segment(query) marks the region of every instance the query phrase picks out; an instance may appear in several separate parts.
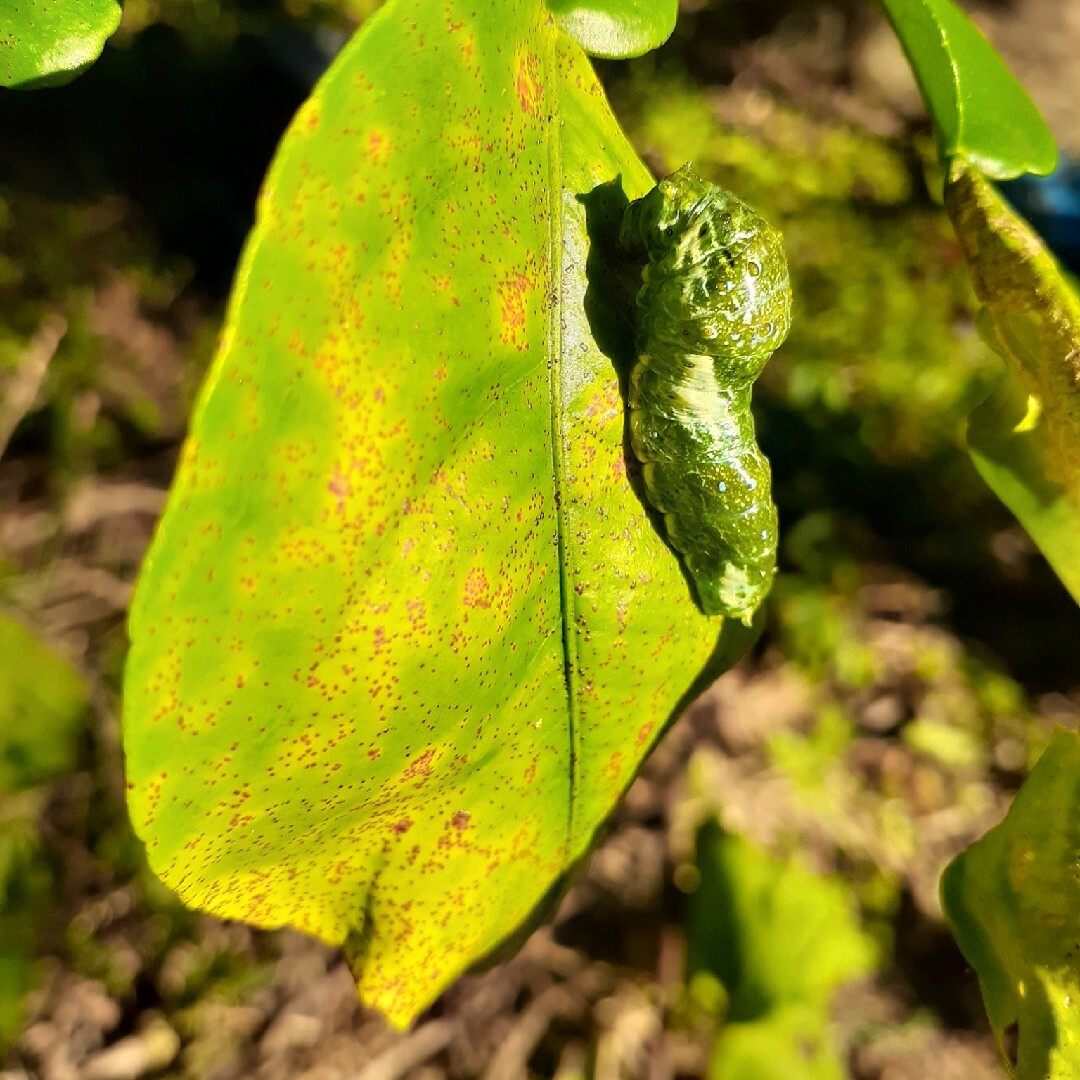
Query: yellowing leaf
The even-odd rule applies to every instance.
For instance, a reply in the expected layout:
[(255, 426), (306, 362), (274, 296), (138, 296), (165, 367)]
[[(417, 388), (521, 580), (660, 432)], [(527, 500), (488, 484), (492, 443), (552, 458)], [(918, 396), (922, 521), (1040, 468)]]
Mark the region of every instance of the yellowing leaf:
[(632, 349), (625, 274), (612, 253), (622, 207), (652, 182), (620, 133), (582, 50), (559, 31), (541, 0), (475, 5), (459, 0), (391, 0), (341, 55), (294, 121), (267, 179), (217, 358), (200, 400), (175, 485), (133, 603), (124, 720), (131, 814), (155, 871), (192, 906), (266, 927), (291, 925), (347, 946), (363, 997), (403, 1025), (456, 977), (513, 932), (583, 853), (680, 702), (746, 645), (746, 632), (700, 616), (678, 562), (657, 534), (627, 468), (621, 388)]

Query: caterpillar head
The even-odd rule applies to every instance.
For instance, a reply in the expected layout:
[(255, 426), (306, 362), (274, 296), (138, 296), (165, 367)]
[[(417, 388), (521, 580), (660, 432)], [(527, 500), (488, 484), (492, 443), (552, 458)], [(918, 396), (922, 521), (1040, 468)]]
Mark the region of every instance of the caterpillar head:
[(623, 222), (621, 242), (625, 250), (644, 254), (653, 263), (670, 258), (681, 249), (686, 238), (688, 222), (693, 218), (701, 203), (716, 188), (698, 177), (691, 164), (687, 164), (664, 179), (645, 196), (632, 205)]
[(678, 338), (686, 349), (718, 356), (719, 364), (732, 368), (726, 375), (746, 381), (755, 378), (767, 359), (785, 338), (790, 327), (791, 297), (788, 270), (780, 235), (754, 210), (733, 194), (699, 177), (689, 163), (663, 180), (646, 196), (630, 206), (623, 223), (623, 249), (648, 256), (647, 280), (657, 283), (660, 293), (672, 297), (666, 312), (678, 322)]

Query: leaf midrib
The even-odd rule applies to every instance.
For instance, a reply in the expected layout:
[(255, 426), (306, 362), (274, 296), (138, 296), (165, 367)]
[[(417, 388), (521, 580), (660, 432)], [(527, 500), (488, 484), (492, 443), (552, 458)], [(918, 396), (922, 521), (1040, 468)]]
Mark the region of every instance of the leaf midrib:
[(560, 33), (549, 16), (541, 14), (545, 52), (543, 70), (549, 75), (545, 80), (545, 104), (549, 110), (547, 135), (548, 185), (548, 263), (550, 270), (550, 294), (556, 301), (548, 304), (549, 398), (551, 405), (550, 434), (553, 477), (560, 592), (560, 603), (569, 769), (569, 795), (566, 808), (565, 841), (567, 852), (571, 849), (574, 837), (578, 783), (578, 763), (577, 744), (579, 731), (575, 685), (578, 666), (574, 620), (575, 606), (571, 563), (568, 557), (568, 520), (563, 498), (567, 471), (564, 420), (562, 306), (564, 302), (563, 267), (563, 218), (562, 203), (563, 181), (560, 115), (562, 104), (556, 52), (556, 35)]

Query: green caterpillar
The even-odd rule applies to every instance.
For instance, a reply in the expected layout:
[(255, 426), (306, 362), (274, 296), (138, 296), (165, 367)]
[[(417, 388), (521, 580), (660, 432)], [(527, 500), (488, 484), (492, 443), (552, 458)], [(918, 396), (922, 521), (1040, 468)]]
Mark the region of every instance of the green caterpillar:
[(776, 564), (777, 514), (772, 500), (769, 463), (756, 444), (750, 404), (752, 384), (789, 331), (791, 307), (790, 281), (780, 235), (752, 209), (728, 191), (698, 177), (687, 164), (626, 208), (619, 243), (628, 256), (647, 260), (637, 301), (636, 360), (631, 371), (629, 393), (631, 443), (642, 468), (648, 501), (663, 517), (670, 543), (683, 557), (705, 614), (735, 617), (748, 625), (771, 586)]

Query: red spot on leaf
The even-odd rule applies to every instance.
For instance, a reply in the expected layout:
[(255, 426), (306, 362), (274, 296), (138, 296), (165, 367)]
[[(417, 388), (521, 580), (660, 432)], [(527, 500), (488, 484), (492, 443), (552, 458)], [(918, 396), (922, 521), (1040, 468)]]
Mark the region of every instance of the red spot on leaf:
[(524, 350), (527, 344), (524, 333), (526, 325), (527, 309), (527, 297), (533, 286), (531, 279), (526, 274), (517, 272), (503, 280), (498, 289), (501, 325), (500, 340), (505, 344), (511, 344), (520, 350)]
[(491, 604), (490, 587), (486, 574), (483, 569), (473, 568), (466, 577), (464, 587), (462, 601), (463, 605), (470, 608), (489, 608)]
[(429, 749), (417, 757), (405, 770), (403, 774), (404, 778), (411, 778), (419, 776), (425, 777), (430, 775), (432, 771), (432, 763), (434, 756), (434, 750)]
[(603, 774), (606, 779), (617, 782), (622, 778), (623, 768), (623, 754), (620, 750), (611, 754), (602, 771)]
[(368, 137), (367, 144), (367, 152), (369, 156), (375, 164), (379, 164), (390, 152), (392, 148), (392, 143), (390, 139), (382, 133), (377, 131), (372, 131)]
[(528, 49), (520, 49), (517, 59), (515, 81), (516, 91), (519, 105), (524, 113), (532, 114), (536, 112), (542, 92), (542, 86), (538, 73), (539, 66), (537, 56)]

